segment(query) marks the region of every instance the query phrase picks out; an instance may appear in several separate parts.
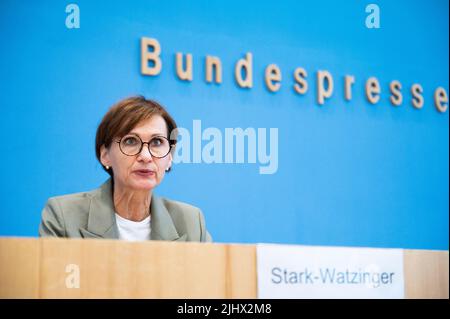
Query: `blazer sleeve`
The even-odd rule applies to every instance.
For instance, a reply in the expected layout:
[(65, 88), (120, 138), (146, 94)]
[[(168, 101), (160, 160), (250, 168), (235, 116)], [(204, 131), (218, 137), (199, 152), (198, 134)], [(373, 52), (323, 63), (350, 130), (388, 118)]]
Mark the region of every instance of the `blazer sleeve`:
[(201, 210), (199, 209), (200, 228), (201, 236), (200, 241), (203, 242), (212, 242), (212, 238), (209, 232), (207, 231), (205, 223), (205, 219), (203, 214)]
[(39, 228), (39, 237), (66, 237), (65, 223), (61, 207), (59, 203), (56, 198), (50, 198), (47, 202), (42, 212), (42, 219)]

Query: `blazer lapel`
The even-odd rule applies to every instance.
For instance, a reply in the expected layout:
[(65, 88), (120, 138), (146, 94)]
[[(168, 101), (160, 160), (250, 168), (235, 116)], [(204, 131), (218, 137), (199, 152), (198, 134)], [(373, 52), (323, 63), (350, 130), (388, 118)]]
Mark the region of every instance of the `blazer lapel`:
[(84, 238), (98, 238), (119, 239), (118, 231), (115, 219), (115, 211), (112, 198), (112, 184), (111, 179), (108, 179), (98, 190), (93, 196), (91, 200), (87, 229), (82, 229), (81, 232)]
[(151, 239), (154, 240), (179, 241), (186, 241), (187, 233), (180, 236), (176, 229), (172, 219), (163, 202), (162, 199), (152, 194), (151, 207)]

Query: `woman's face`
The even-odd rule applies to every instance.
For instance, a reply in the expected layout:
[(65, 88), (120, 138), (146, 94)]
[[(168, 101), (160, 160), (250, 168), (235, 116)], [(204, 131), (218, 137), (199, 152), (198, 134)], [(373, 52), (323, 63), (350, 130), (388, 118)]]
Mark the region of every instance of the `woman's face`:
[[(150, 154), (148, 144), (143, 144), (141, 152), (133, 156), (128, 156), (123, 153), (116, 141), (120, 140), (122, 136), (115, 137), (109, 148), (101, 147), (101, 161), (104, 166), (110, 166), (114, 174), (114, 182), (116, 186), (138, 190), (150, 190), (159, 185), (163, 179), (166, 171), (172, 164), (172, 154), (170, 153), (166, 156), (162, 158), (154, 157)], [(160, 115), (156, 115), (140, 123), (125, 136), (134, 135), (138, 135), (143, 142), (149, 142), (154, 136), (162, 136), (167, 138), (167, 128), (165, 120)]]

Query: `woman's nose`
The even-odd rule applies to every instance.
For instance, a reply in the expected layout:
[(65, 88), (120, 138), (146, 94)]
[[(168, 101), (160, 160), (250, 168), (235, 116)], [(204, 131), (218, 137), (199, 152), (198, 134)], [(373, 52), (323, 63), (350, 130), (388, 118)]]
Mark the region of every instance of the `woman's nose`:
[(140, 159), (146, 161), (152, 161), (152, 159), (153, 159), (148, 147), (146, 146), (148, 145), (143, 145), (141, 152), (138, 155), (138, 160)]

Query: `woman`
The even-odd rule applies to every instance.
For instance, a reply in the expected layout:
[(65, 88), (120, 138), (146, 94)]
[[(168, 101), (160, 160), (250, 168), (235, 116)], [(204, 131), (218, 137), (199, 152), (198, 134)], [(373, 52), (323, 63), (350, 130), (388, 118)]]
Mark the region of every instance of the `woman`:
[(96, 155), (103, 168), (111, 177), (101, 187), (93, 191), (54, 197), (49, 199), (42, 213), (42, 219), (39, 229), (40, 236), (124, 239), (132, 241), (145, 240), (191, 241), (209, 242), (213, 240), (206, 229), (204, 218), (200, 209), (184, 203), (154, 196), (153, 190), (162, 182), (166, 172), (170, 171), (172, 163), (172, 156), (175, 150), (176, 136), (171, 136), (176, 128), (176, 123), (164, 108), (156, 102), (139, 96), (125, 99), (113, 106), (105, 115), (97, 130), (96, 137)]

